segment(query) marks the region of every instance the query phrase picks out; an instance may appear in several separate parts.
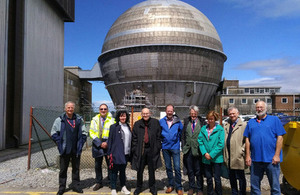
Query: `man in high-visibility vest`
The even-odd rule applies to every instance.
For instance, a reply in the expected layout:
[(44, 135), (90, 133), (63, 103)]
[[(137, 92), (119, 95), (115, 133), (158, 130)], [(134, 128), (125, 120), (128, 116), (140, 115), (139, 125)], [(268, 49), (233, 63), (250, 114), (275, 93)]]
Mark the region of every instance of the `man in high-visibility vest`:
[[(109, 167), (109, 161), (106, 155), (107, 149), (107, 140), (109, 136), (109, 131), (110, 127), (115, 121), (111, 113), (108, 112), (108, 106), (105, 104), (101, 104), (99, 107), (99, 114), (98, 114), (94, 117), (93, 118), (90, 124), (90, 128), (89, 132), (90, 136), (93, 141), (92, 150), (92, 155), (95, 160), (96, 185), (94, 186), (93, 191), (96, 191), (103, 187), (102, 181), (103, 179), (102, 171), (102, 167), (103, 157), (105, 157), (107, 167)], [(110, 176), (110, 171), (108, 168), (108, 180)]]

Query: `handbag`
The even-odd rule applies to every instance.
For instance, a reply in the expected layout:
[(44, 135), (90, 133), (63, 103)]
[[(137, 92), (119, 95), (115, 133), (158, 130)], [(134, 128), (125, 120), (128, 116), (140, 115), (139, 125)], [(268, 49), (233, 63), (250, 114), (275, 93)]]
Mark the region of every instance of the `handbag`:
[(221, 177), (226, 178), (224, 179), (229, 179), (229, 170), (225, 164), (226, 163), (222, 163), (221, 170)]

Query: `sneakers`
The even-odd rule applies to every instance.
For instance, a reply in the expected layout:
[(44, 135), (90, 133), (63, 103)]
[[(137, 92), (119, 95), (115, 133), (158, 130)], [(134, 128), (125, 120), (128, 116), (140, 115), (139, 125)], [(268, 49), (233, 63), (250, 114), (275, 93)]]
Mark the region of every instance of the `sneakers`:
[(117, 195), (116, 189), (114, 189), (111, 191), (111, 195)]
[(123, 186), (121, 190), (121, 194), (122, 193), (126, 195), (132, 194), (131, 193), (126, 187), (127, 186)]

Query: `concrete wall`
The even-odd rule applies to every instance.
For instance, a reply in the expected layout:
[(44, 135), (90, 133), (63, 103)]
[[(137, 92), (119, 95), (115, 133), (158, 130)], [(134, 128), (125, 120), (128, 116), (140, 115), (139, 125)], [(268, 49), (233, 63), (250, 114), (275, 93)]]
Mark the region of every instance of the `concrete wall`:
[(5, 127), (6, 115), (6, 85), (7, 79), (6, 81), (7, 69), (7, 45), (8, 21), (8, 10), (7, 8), (8, 4), (8, 0), (1, 0), (0, 3), (0, 95), (0, 146), (0, 150), (5, 148), (5, 130), (4, 132)]
[(49, 5), (46, 1), (36, 0), (26, 0), (25, 4), (24, 35), (24, 57), (23, 88), (23, 95), (22, 93), (23, 103), (21, 108), (22, 124), (21, 144), (27, 143), (29, 136), (29, 120), (30, 106), (63, 106), (63, 84), (64, 80), (63, 71), (64, 41), (64, 22), (52, 8)]

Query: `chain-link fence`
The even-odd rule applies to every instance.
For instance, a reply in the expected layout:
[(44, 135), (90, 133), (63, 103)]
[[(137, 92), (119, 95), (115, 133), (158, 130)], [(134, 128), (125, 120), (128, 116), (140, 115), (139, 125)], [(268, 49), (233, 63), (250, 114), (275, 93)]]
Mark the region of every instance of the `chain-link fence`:
[[(57, 166), (58, 162), (58, 157), (59, 155), (56, 144), (51, 138), (50, 134), (52, 126), (56, 118), (60, 116), (63, 112), (63, 107), (33, 107), (31, 115), (32, 122), (31, 131), (31, 143), (29, 144), (30, 148), (29, 161), (28, 168), (34, 169), (35, 168), (41, 168), (49, 166)], [(85, 145), (83, 149), (81, 160), (81, 168), (94, 168), (94, 160), (91, 153), (92, 141), (89, 136)], [(98, 108), (91, 108), (92, 112), (79, 113), (85, 120), (85, 124), (88, 131), (89, 129), (90, 121), (97, 113), (93, 111), (98, 111)], [(189, 107), (175, 107), (175, 111), (176, 113), (182, 121), (185, 117), (189, 116)], [(159, 119), (165, 115), (164, 112), (165, 108), (151, 108), (152, 113), (152, 117)], [(134, 120), (132, 124), (137, 120), (141, 118), (140, 113), (141, 110), (135, 110), (129, 107), (121, 109), (127, 109), (128, 113), (134, 112), (139, 116), (133, 119)], [(201, 109), (199, 114), (204, 117), (208, 110)], [(114, 108), (109, 108), (114, 117), (116, 112)]]

